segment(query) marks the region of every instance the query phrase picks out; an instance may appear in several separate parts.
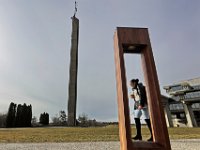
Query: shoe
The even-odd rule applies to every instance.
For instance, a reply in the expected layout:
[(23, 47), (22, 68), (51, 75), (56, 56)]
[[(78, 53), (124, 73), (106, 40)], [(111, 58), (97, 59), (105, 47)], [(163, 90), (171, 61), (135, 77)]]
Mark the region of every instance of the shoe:
[(131, 139), (135, 140), (142, 140), (141, 131), (141, 125), (140, 118), (133, 118), (135, 119), (136, 129), (136, 136)]
[(152, 136), (146, 141), (150, 141), (148, 142), (153, 141), (153, 137)]
[(137, 135), (131, 139), (135, 140), (142, 140), (142, 136), (140, 136)]

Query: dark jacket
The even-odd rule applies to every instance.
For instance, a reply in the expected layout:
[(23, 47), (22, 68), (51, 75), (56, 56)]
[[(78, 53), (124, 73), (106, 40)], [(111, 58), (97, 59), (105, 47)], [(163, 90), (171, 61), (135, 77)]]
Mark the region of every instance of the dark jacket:
[(140, 106), (145, 107), (143, 106), (147, 105), (147, 99), (145, 87), (142, 83), (139, 83), (136, 90), (137, 90), (139, 97), (140, 95), (140, 100), (139, 101), (135, 101), (134, 108), (135, 109), (137, 109), (139, 105)]

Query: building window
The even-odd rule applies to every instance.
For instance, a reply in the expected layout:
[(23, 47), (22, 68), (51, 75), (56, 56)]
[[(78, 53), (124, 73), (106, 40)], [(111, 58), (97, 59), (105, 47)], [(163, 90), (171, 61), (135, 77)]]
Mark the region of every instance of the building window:
[(170, 104), (170, 110), (183, 110), (183, 105), (181, 104)]
[(192, 108), (195, 109), (200, 109), (200, 103), (194, 103), (193, 105), (192, 103)]

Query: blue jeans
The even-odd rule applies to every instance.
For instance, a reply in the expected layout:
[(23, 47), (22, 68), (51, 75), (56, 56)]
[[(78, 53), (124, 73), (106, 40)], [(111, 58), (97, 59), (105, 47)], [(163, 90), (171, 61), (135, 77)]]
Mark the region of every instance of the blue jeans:
[(135, 109), (133, 113), (134, 114), (134, 118), (140, 118), (143, 114), (144, 118), (145, 119), (149, 119), (149, 114), (148, 109), (149, 108), (145, 107), (141, 109)]

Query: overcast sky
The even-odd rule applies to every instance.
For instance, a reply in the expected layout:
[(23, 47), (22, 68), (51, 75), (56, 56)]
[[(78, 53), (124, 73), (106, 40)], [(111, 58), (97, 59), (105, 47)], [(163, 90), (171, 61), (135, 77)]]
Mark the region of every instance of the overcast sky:
[[(112, 121), (117, 120), (117, 110), (116, 89), (113, 42), (113, 38), (114, 32), (117, 26), (137, 27), (143, 27), (148, 28), (162, 94), (166, 95), (163, 86), (182, 80), (200, 77), (200, 52), (199, 48), (200, 36), (200, 21), (199, 17), (200, 13), (200, 0), (195, 0), (191, 1), (185, 0), (166, 0), (168, 1), (155, 0), (78, 0), (78, 11), (76, 15), (80, 22), (79, 50), (78, 83), (77, 114), (86, 113), (91, 119), (96, 118), (97, 120)], [(48, 112), (52, 118), (61, 110), (67, 111), (68, 88), (70, 53), (71, 31), (71, 18), (74, 12), (74, 0), (0, 0), (0, 113), (7, 112), (10, 102), (32, 104), (33, 110), (33, 115), (39, 117), (39, 113)], [(125, 55), (127, 75), (127, 80), (137, 77), (142, 81), (141, 65), (139, 55)]]

